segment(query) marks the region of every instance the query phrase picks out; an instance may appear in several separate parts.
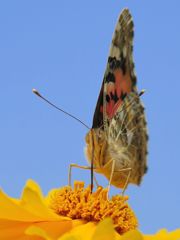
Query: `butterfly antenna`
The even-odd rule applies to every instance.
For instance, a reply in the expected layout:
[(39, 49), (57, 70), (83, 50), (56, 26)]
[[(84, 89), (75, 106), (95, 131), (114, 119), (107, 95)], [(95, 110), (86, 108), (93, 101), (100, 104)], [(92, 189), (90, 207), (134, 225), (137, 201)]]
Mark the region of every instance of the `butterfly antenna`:
[(139, 97), (143, 95), (146, 91), (147, 90), (143, 89), (139, 92), (138, 96), (139, 94)]
[(40, 94), (36, 89), (32, 89), (32, 92), (42, 99), (50, 105), (60, 111), (72, 118), (74, 119), (83, 125), (88, 129), (90, 129), (86, 124), (79, 119), (74, 116), (71, 114), (58, 107), (52, 103)]

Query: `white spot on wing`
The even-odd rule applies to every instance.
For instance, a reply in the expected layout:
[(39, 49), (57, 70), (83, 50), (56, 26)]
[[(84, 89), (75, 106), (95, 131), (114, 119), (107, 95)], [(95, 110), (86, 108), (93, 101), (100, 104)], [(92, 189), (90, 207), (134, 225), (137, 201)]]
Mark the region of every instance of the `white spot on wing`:
[(112, 57), (116, 57), (116, 59), (119, 59), (120, 53), (120, 49), (118, 47), (114, 46), (112, 46), (110, 50), (110, 56)]

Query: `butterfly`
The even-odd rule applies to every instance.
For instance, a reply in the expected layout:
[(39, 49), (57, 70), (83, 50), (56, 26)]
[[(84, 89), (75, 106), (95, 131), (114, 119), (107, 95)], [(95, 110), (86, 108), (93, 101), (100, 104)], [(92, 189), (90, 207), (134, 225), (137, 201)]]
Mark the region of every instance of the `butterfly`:
[(124, 191), (129, 183), (140, 185), (143, 176), (147, 170), (147, 146), (148, 138), (144, 108), (141, 102), (140, 97), (144, 91), (138, 93), (136, 85), (137, 79), (134, 71), (133, 52), (133, 44), (134, 26), (131, 14), (128, 9), (124, 9), (120, 15), (116, 26), (111, 45), (108, 59), (103, 81), (94, 114), (92, 128), (89, 128), (86, 124), (76, 117), (53, 104), (39, 93), (36, 89), (32, 89), (34, 93), (55, 108), (73, 118), (90, 130), (85, 137), (86, 143), (86, 156), (92, 167), (80, 166), (76, 164), (70, 164), (68, 176), (68, 182), (71, 186), (71, 171), (72, 167), (75, 167), (83, 169), (91, 169), (91, 191), (93, 187), (93, 171), (104, 175), (109, 181), (109, 186), (113, 185), (120, 188)]
[(147, 170), (147, 147), (148, 137), (144, 109), (139, 96), (144, 92), (138, 93), (136, 83), (137, 81), (134, 69), (133, 55), (133, 44), (134, 26), (132, 17), (128, 9), (124, 9), (120, 15), (115, 29), (111, 44), (106, 68), (93, 119), (92, 127), (87, 134), (85, 138), (86, 142), (86, 154), (88, 161), (92, 164), (93, 160), (93, 168), (95, 172), (102, 174), (109, 180), (109, 184), (113, 185), (119, 188), (125, 189), (129, 183), (140, 185), (143, 176)]

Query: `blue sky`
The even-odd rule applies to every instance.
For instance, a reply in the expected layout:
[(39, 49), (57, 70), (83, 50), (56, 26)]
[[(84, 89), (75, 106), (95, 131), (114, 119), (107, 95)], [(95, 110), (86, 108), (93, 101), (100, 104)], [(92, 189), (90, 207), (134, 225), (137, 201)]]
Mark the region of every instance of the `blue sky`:
[[(36, 88), (44, 95), (59, 106), (70, 112), (91, 126), (92, 119), (106, 64), (110, 43), (118, 15), (124, 7), (128, 7), (132, 13), (135, 25), (134, 57), (138, 81), (138, 89), (147, 89), (146, 94), (142, 97), (146, 110), (150, 138), (148, 162), (149, 169), (140, 187), (129, 186), (127, 193), (130, 197), (129, 202), (138, 217), (141, 230), (145, 233), (153, 233), (162, 227), (171, 230), (179, 227), (180, 205), (180, 178), (179, 173), (180, 165), (179, 154), (180, 116), (179, 99), (180, 79), (178, 71), (180, 67), (180, 32), (179, 28), (180, 22), (179, 8), (180, 4), (179, 0), (165, 1), (141, 1), (71, 1), (67, 0), (55, 1), (0, 1), (0, 27), (1, 31), (0, 44), (0, 84), (1, 88), (0, 101), (1, 110), (0, 129), (0, 159), (1, 163), (0, 184), (6, 193), (14, 197), (19, 197), (22, 189), (27, 179), (32, 178), (40, 184), (45, 194), (52, 188), (67, 184), (67, 174), (69, 163), (75, 163), (86, 166), (86, 160), (84, 156), (85, 135), (87, 131), (83, 126), (47, 105), (32, 94), (32, 88)], [(87, 185), (90, 181), (90, 172), (74, 169), (73, 174), (73, 179), (84, 180)], [(107, 181), (101, 176), (99, 182), (106, 187)], [(112, 188), (111, 194), (119, 193), (117, 189)]]

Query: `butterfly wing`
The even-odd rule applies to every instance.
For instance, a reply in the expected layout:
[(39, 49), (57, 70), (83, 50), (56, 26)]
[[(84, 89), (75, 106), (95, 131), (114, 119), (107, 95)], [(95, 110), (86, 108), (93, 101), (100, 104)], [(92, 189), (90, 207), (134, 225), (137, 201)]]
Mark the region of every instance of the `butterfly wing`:
[[(128, 172), (124, 173), (120, 172), (122, 169), (131, 168), (131, 172), (128, 182), (136, 184), (140, 184), (142, 177), (146, 171), (147, 167), (147, 138), (148, 140), (144, 110), (139, 95), (136, 88), (136, 76), (134, 70), (133, 55), (133, 41), (134, 29), (132, 17), (128, 9), (124, 9), (120, 15), (116, 26), (111, 45), (107, 65), (102, 84), (94, 115), (92, 128), (94, 128), (96, 132), (95, 136), (98, 136), (98, 141), (103, 139), (107, 145), (105, 150), (101, 149), (101, 155), (103, 158), (95, 158), (95, 166), (104, 166), (101, 170), (106, 177), (110, 179), (112, 169), (110, 164), (112, 160), (115, 160), (116, 177), (114, 174), (111, 183), (116, 186), (124, 186), (127, 180), (127, 176)], [(99, 146), (92, 146), (100, 150), (101, 145), (96, 144)], [(102, 150), (106, 151), (102, 154)]]
[(97, 103), (93, 119), (93, 123), (92, 128), (97, 128), (101, 127), (107, 130), (109, 120), (111, 120), (115, 115), (117, 111), (122, 104), (124, 99), (128, 93), (132, 92), (136, 92), (136, 77), (134, 71), (134, 66), (132, 54), (133, 46), (132, 44), (133, 40), (134, 31), (133, 30), (133, 22), (132, 17), (128, 9), (124, 9), (120, 15), (116, 26), (111, 45), (106, 69), (101, 89)]

